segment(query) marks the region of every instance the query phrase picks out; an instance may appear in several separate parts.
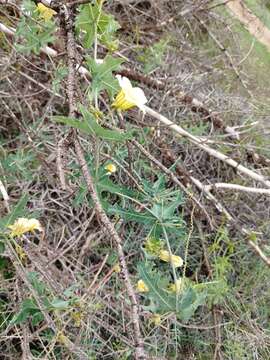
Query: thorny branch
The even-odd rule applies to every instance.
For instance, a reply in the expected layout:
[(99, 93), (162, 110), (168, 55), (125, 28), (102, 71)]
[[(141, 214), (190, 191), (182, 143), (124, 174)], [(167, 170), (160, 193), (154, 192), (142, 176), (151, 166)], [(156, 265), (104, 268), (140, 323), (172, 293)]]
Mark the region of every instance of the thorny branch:
[[(139, 308), (136, 296), (131, 281), (125, 258), (125, 255), (122, 246), (122, 241), (110, 220), (103, 209), (101, 204), (91, 175), (89, 171), (79, 139), (75, 130), (73, 133), (73, 139), (77, 158), (82, 170), (83, 176), (86, 182), (88, 190), (94, 203), (97, 216), (100, 222), (105, 229), (108, 235), (113, 239), (116, 246), (121, 270), (123, 276), (124, 282), (130, 301), (132, 310), (131, 311), (131, 318), (133, 325), (135, 345), (135, 358), (138, 360), (142, 360), (147, 358), (145, 353), (140, 329)], [(69, 116), (75, 116), (76, 105), (75, 100), (75, 46), (73, 30), (73, 11), (64, 6), (65, 16), (65, 26), (67, 33), (67, 40), (66, 44), (67, 50), (68, 67), (69, 71), (67, 91), (69, 106)]]

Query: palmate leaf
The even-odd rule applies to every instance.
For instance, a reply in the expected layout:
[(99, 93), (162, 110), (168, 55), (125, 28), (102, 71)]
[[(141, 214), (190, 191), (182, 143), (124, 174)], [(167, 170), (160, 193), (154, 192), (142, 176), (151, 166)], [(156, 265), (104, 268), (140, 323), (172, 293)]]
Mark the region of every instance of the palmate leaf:
[(54, 34), (56, 29), (55, 23), (50, 20), (45, 22), (41, 20), (35, 4), (31, 1), (24, 1), (23, 6), (25, 12), (27, 16), (22, 15), (17, 25), (15, 37), (16, 39), (15, 47), (16, 47), (18, 51), (28, 54), (32, 51), (36, 54), (40, 53), (41, 48), (47, 45), (55, 40)]
[(153, 301), (154, 306), (153, 310), (158, 313), (175, 312), (176, 308), (176, 302), (175, 295), (169, 293), (165, 290), (169, 285), (169, 281), (163, 274), (161, 275), (158, 271), (154, 271), (150, 266), (144, 263), (138, 264), (138, 273), (140, 277), (147, 286), (149, 290), (145, 295), (145, 296)]
[(180, 319), (184, 321), (188, 321), (194, 314), (198, 307), (204, 304), (205, 302), (206, 297), (206, 293), (204, 292), (198, 292), (195, 287), (190, 287), (186, 289), (185, 288), (184, 293), (180, 295), (178, 304), (177, 305), (177, 315)]
[(12, 210), (10, 214), (0, 219), (0, 228), (3, 228), (15, 222), (15, 220), (19, 217), (24, 215), (25, 213), (25, 209), (27, 202), (29, 198), (27, 194), (23, 195), (15, 206)]
[(107, 176), (97, 181), (95, 181), (98, 192), (101, 193), (105, 191), (109, 192), (116, 195), (121, 194), (131, 197), (138, 197), (139, 195), (139, 193), (133, 190), (126, 188), (128, 187), (121, 186), (115, 183)]
[(39, 278), (39, 274), (36, 272), (32, 271), (27, 273), (27, 278), (33, 287), (37, 292), (40, 297), (46, 293), (46, 287), (45, 283), (40, 280)]
[(93, 132), (86, 122), (83, 120), (78, 120), (74, 118), (63, 116), (54, 116), (53, 115), (52, 120), (60, 123), (65, 124), (73, 128), (80, 130), (85, 133), (88, 134), (93, 134)]
[(65, 124), (73, 128), (78, 129), (87, 134), (93, 135), (105, 140), (109, 141), (124, 142), (132, 137), (132, 133), (126, 133), (114, 130), (105, 129), (100, 125), (97, 122), (93, 115), (89, 112), (82, 106), (79, 107), (83, 116), (83, 120), (78, 120), (74, 118), (62, 116), (53, 116), (52, 119), (57, 122)]
[(176, 220), (179, 222), (179, 218), (178, 217), (175, 219), (174, 215), (178, 207), (183, 204), (183, 201), (182, 194), (180, 194), (175, 196), (169, 201), (166, 199), (165, 201), (162, 199), (153, 204), (153, 206), (151, 210), (159, 220), (163, 223), (168, 222), (172, 222), (172, 220)]
[(198, 291), (195, 286), (190, 285), (182, 290), (176, 299), (176, 294), (168, 291), (169, 281), (167, 277), (164, 274), (152, 269), (150, 265), (144, 263), (138, 264), (138, 272), (140, 277), (150, 290), (143, 295), (152, 302), (151, 310), (158, 313), (174, 312), (178, 318), (184, 321), (188, 321), (192, 317), (199, 306), (205, 304), (206, 293), (202, 291)]
[(88, 67), (92, 77), (91, 88), (92, 94), (96, 94), (98, 95), (101, 91), (106, 90), (111, 97), (118, 91), (119, 87), (118, 82), (112, 72), (118, 70), (120, 66), (123, 61), (123, 59), (112, 57), (111, 55), (107, 55), (101, 64), (95, 62), (95, 60), (91, 58), (87, 58), (87, 67)]
[(18, 324), (25, 322), (31, 315), (32, 317), (38, 314), (41, 315), (40, 320), (41, 321), (43, 317), (43, 316), (40, 312), (40, 310), (35, 300), (28, 298), (30, 299), (26, 299), (22, 302), (20, 311), (16, 314), (13, 317), (10, 322), (11, 325)]
[[(110, 177), (106, 174), (106, 170), (101, 168), (99, 172), (97, 178), (92, 170), (93, 164), (92, 162), (88, 162), (89, 170), (92, 174), (93, 178), (97, 191), (105, 209), (109, 211), (115, 207), (108, 203), (107, 196), (103, 194), (106, 192), (107, 193), (118, 195), (125, 195), (129, 197), (138, 198), (140, 197), (140, 193), (134, 190), (132, 190), (126, 187), (113, 182)], [(78, 206), (83, 202), (85, 198), (88, 193), (88, 190), (86, 184), (82, 184), (79, 189), (76, 195), (74, 202), (74, 206)], [(114, 214), (119, 213), (112, 211), (109, 213)]]
[(114, 34), (120, 27), (119, 23), (115, 20), (113, 16), (104, 12), (97, 3), (93, 4), (86, 4), (81, 7), (75, 23), (78, 30), (84, 32), (83, 45), (85, 48), (89, 48), (93, 45), (95, 34), (95, 27), (97, 30), (97, 36), (99, 41), (108, 48), (112, 50), (117, 47), (117, 43), (114, 38)]
[(147, 225), (152, 226), (153, 223), (157, 221), (155, 217), (148, 212), (139, 212), (132, 209), (124, 209), (117, 205), (113, 205), (115, 206), (109, 206), (107, 210), (107, 212), (111, 215), (118, 215), (123, 219), (128, 222), (129, 221), (133, 221), (138, 223)]
[(111, 141), (124, 142), (132, 138), (132, 136), (131, 132), (127, 132), (125, 133), (120, 130), (113, 130), (105, 129), (100, 125), (97, 122), (94, 117), (86, 108), (81, 105), (79, 106), (80, 110), (86, 123), (87, 124), (89, 129), (93, 132), (93, 134), (105, 140)]

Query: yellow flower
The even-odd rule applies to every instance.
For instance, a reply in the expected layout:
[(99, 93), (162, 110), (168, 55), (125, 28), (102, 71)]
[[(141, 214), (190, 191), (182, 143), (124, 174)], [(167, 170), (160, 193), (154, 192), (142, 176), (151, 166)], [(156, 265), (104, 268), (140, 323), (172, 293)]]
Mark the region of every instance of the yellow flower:
[(174, 283), (170, 285), (169, 284), (169, 288), (168, 290), (172, 292), (174, 292), (178, 294), (180, 293), (183, 287), (183, 285), (182, 278), (180, 278), (176, 280), (176, 283)]
[(145, 284), (143, 280), (139, 280), (137, 283), (137, 291), (142, 293), (150, 291), (149, 290), (149, 289), (147, 285)]
[(159, 239), (157, 239), (153, 237), (148, 237), (146, 240), (145, 245), (145, 249), (148, 254), (154, 256), (159, 256), (160, 251), (163, 249), (164, 245), (163, 241)]
[(116, 273), (120, 273), (121, 271), (121, 269), (119, 263), (116, 263), (113, 267), (113, 271)]
[(57, 14), (53, 9), (47, 7), (41, 3), (38, 3), (37, 8), (39, 12), (41, 18), (43, 18), (45, 22), (48, 22), (53, 16)]
[(107, 165), (106, 164), (105, 168), (108, 172), (109, 173), (111, 174), (116, 172), (117, 171), (117, 167), (113, 164), (111, 163)]
[(163, 261), (166, 262), (170, 262), (175, 268), (180, 267), (183, 265), (183, 259), (179, 256), (173, 255), (172, 253), (171, 257), (169, 251), (165, 250), (161, 250), (159, 254), (159, 258)]
[(63, 344), (65, 346), (69, 344), (69, 340), (64, 334), (62, 331), (59, 331), (56, 336), (56, 341), (61, 344)]
[(81, 311), (76, 311), (71, 313), (71, 318), (73, 319), (75, 327), (80, 327), (83, 319), (83, 315)]
[(137, 87), (132, 87), (132, 85), (129, 79), (120, 75), (116, 75), (116, 77), (118, 81), (121, 88), (121, 89), (112, 105), (112, 107), (113, 107), (120, 110), (127, 110), (131, 108), (136, 106), (140, 108), (145, 113), (144, 104), (146, 104), (147, 100), (143, 91), (143, 90)]
[(32, 232), (35, 230), (43, 231), (43, 229), (39, 221), (36, 219), (18, 218), (13, 225), (9, 225), (8, 227), (11, 231), (11, 236), (20, 236), (27, 232)]
[(150, 322), (154, 323), (154, 325), (159, 326), (161, 323), (161, 317), (160, 315), (156, 313), (157, 314), (153, 314), (150, 319)]
[(25, 252), (21, 246), (17, 244), (16, 243), (15, 249), (17, 254), (19, 258), (22, 262), (26, 262), (25, 261), (27, 257), (27, 256)]

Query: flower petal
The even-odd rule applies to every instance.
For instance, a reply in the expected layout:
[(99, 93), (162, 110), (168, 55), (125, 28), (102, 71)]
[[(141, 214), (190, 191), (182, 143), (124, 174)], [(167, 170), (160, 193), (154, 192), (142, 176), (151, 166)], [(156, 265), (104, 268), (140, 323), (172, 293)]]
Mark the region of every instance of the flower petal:
[(126, 90), (128, 91), (132, 89), (132, 85), (130, 81), (127, 77), (123, 77), (120, 75), (116, 75), (116, 77), (118, 81), (121, 88), (121, 89)]
[(116, 75), (116, 77), (118, 81), (121, 88), (121, 89), (112, 105), (114, 107), (117, 109), (122, 110), (127, 110), (135, 106), (139, 107), (144, 113), (145, 111), (144, 105), (147, 101), (147, 99), (143, 91), (143, 90), (138, 87), (133, 88), (131, 83), (129, 79), (120, 75)]
[(145, 95), (143, 90), (137, 87), (131, 89), (133, 90), (125, 93), (126, 97), (126, 100), (129, 102), (133, 102), (138, 107), (142, 110), (144, 109), (144, 104), (148, 103), (147, 102), (147, 99)]
[(14, 223), (13, 225), (9, 225), (8, 227), (11, 231), (11, 236), (20, 236), (27, 232), (31, 232), (35, 230), (41, 231), (42, 233), (43, 229), (40, 223), (37, 219), (31, 218), (33, 219), (22, 218), (18, 218)]

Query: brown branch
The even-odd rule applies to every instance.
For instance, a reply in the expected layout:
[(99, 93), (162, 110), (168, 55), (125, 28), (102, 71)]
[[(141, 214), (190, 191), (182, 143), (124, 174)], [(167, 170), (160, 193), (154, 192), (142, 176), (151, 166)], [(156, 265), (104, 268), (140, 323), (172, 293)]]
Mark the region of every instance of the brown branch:
[[(190, 108), (192, 112), (197, 113), (201, 116), (202, 120), (207, 122), (211, 121), (215, 128), (220, 129), (229, 134), (231, 138), (235, 139), (239, 139), (239, 135), (232, 127), (226, 126), (221, 118), (216, 114), (206, 107), (205, 107), (203, 103), (194, 97), (182, 91), (176, 90), (172, 90), (168, 93), (176, 97), (179, 101), (186, 105)], [(132, 69), (123, 69), (117, 72), (122, 75), (146, 85), (147, 86), (159, 90), (166, 90), (167, 84), (163, 82), (142, 74)]]
[(136, 358), (139, 360), (146, 359), (146, 357), (143, 346), (143, 341), (140, 330), (139, 309), (135, 293), (131, 283), (130, 276), (128, 271), (124, 253), (123, 251), (121, 238), (120, 238), (111, 222), (104, 211), (102, 207), (91, 176), (89, 172), (88, 167), (79, 140), (76, 136), (74, 140), (76, 154), (83, 173), (84, 178), (86, 182), (88, 190), (90, 194), (95, 205), (95, 210), (100, 222), (105, 229), (109, 236), (113, 239), (115, 244), (116, 244), (121, 270), (128, 295), (130, 299), (132, 310), (132, 318), (134, 333), (135, 342)]
[[(89, 193), (94, 203), (97, 216), (100, 222), (108, 234), (113, 240), (116, 246), (122, 275), (124, 279), (124, 283), (131, 303), (131, 318), (133, 325), (135, 344), (135, 356), (136, 360), (142, 360), (147, 359), (144, 349), (143, 339), (142, 338), (140, 329), (139, 308), (136, 296), (131, 281), (125, 258), (124, 252), (122, 246), (122, 241), (102, 207), (91, 175), (89, 171), (79, 139), (75, 130), (73, 132), (73, 136), (76, 155), (79, 163), (82, 170), (83, 176), (86, 182)], [(75, 116), (76, 105), (75, 100), (75, 46), (73, 28), (73, 11), (64, 6), (65, 16), (65, 26), (67, 33), (67, 42), (66, 42), (69, 73), (67, 91), (69, 107), (69, 116)]]
[[(188, 170), (178, 164), (176, 164), (176, 168), (175, 169), (177, 174), (187, 183), (193, 183), (197, 189), (206, 196), (206, 198), (210, 200), (215, 206), (218, 211), (226, 216), (227, 220), (231, 221), (232, 217), (223, 204), (201, 183), (201, 181), (191, 175)], [(175, 164), (177, 161), (177, 159), (173, 153), (168, 147), (166, 144), (159, 142), (159, 146), (161, 146), (163, 152), (162, 153), (165, 157), (170, 163)]]
[(212, 32), (209, 28), (204, 21), (201, 20), (198, 16), (194, 15), (195, 18), (207, 32), (216, 45), (222, 53), (224, 53), (226, 57), (228, 60), (230, 66), (233, 70), (235, 72), (236, 76), (239, 80), (244, 88), (246, 90), (250, 97), (253, 97), (252, 93), (250, 92), (242, 78), (237, 68), (234, 64), (232, 57), (225, 47)]
[[(7, 252), (18, 275), (31, 292), (31, 293), (35, 300), (48, 325), (54, 332), (57, 336), (59, 333), (58, 327), (54, 321), (44, 308), (44, 305), (42, 300), (28, 279), (24, 268), (19, 260), (15, 250), (12, 245), (10, 241), (7, 241)], [(75, 344), (65, 335), (65, 340), (63, 344), (70, 352), (78, 356), (78, 359), (82, 360), (86, 360), (89, 358), (86, 354), (79, 346)], [(10, 327), (6, 328), (6, 332), (8, 331)]]
[[(244, 228), (239, 226), (236, 220), (227, 210), (224, 205), (220, 203), (218, 199), (207, 189), (207, 186), (205, 186), (197, 179), (190, 175), (186, 169), (182, 169), (177, 163), (176, 167), (176, 171), (181, 173), (179, 175), (185, 174), (186, 179), (187, 178), (204, 193), (209, 200), (214, 203), (215, 207), (226, 216), (226, 218), (231, 226), (235, 228), (237, 231), (243, 235), (249, 245), (253, 248), (254, 252), (258, 255), (265, 264), (270, 267), (270, 258), (266, 256), (260, 247), (254, 242), (250, 238), (251, 232)], [(167, 148), (166, 152), (164, 151), (165, 156), (173, 163), (175, 163), (176, 159), (172, 152)]]

